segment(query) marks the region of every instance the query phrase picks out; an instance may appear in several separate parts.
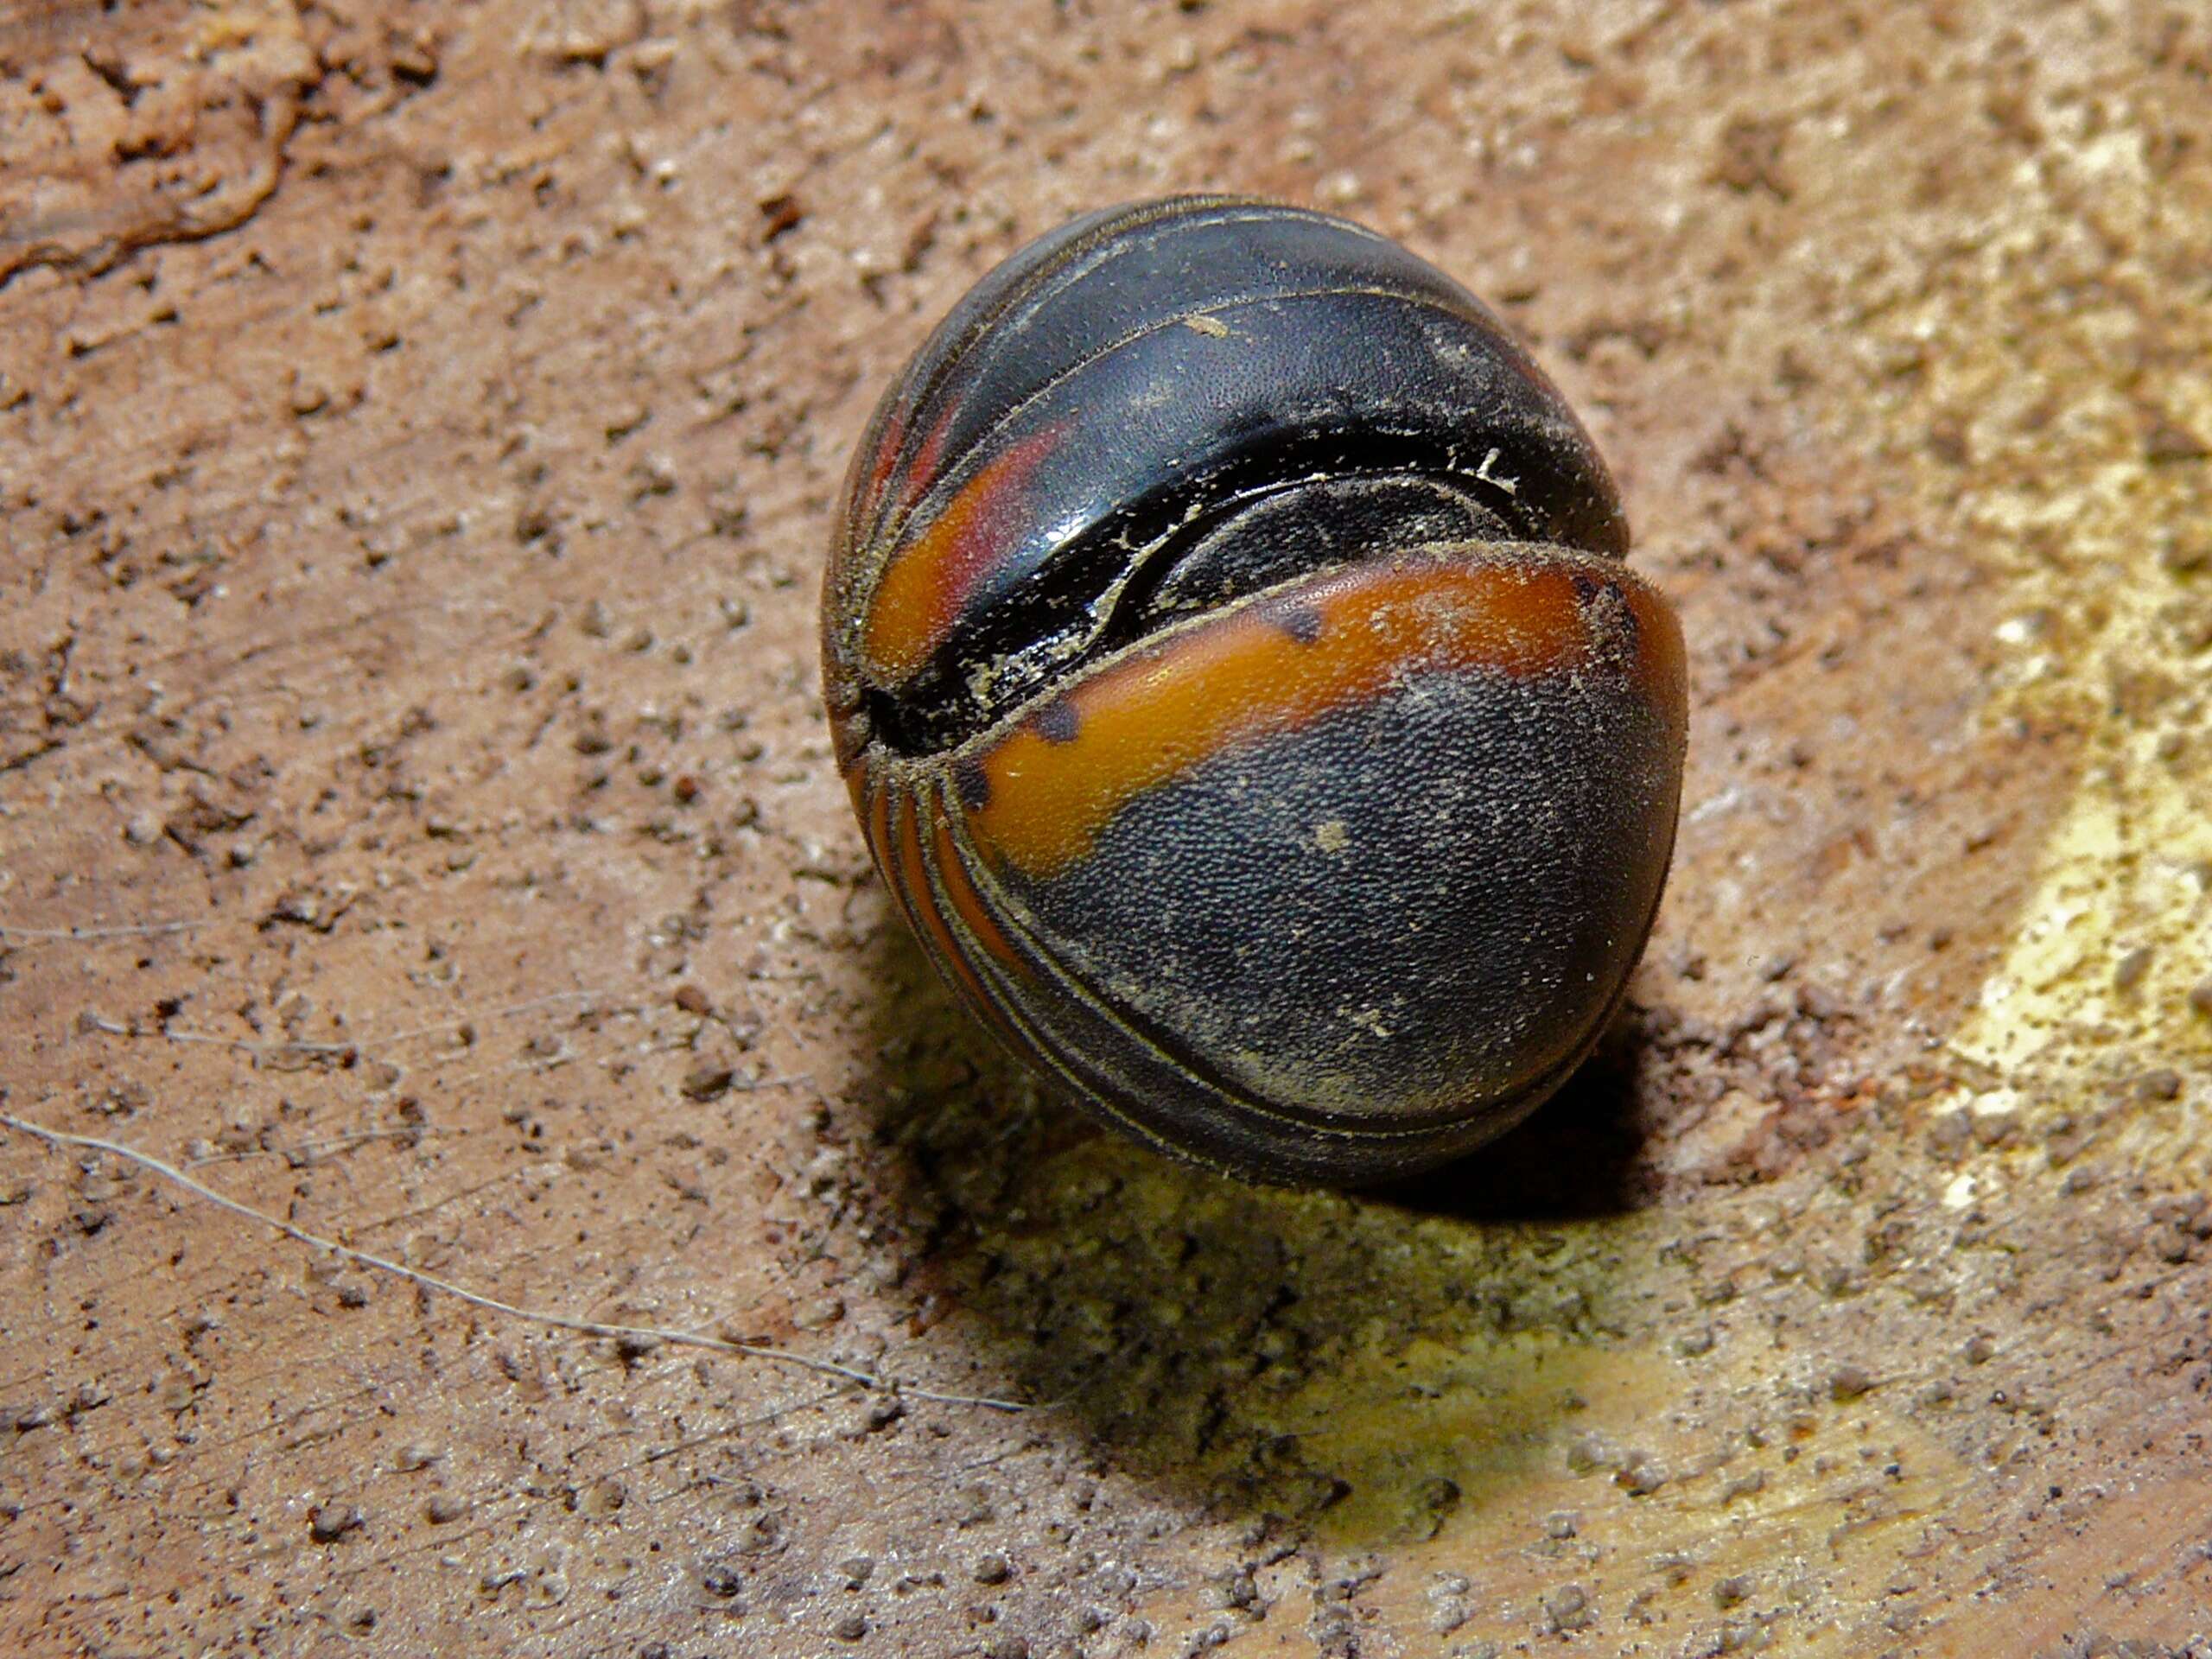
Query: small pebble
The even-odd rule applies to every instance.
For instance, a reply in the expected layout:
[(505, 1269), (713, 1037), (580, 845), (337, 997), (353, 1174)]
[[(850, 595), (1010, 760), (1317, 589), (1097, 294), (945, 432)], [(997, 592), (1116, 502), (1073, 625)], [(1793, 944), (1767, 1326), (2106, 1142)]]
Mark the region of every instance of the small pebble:
[(2124, 995), (2139, 988), (2152, 961), (2153, 952), (2149, 946), (2139, 946), (2124, 952), (2114, 963), (2113, 977), (2113, 988)]
[(1582, 1629), (1592, 1622), (1593, 1615), (1587, 1592), (1579, 1585), (1570, 1584), (1542, 1599), (1548, 1625), (1554, 1633), (1567, 1633)]
[(688, 1074), (680, 1086), (683, 1095), (693, 1101), (704, 1102), (716, 1098), (729, 1089), (734, 1078), (734, 1068), (709, 1063), (699, 1065)]
[(333, 1543), (363, 1528), (365, 1517), (359, 1508), (349, 1504), (324, 1504), (316, 1506), (310, 1511), (308, 1520), (310, 1538), (318, 1544)]
[(1633, 1497), (1647, 1496), (1662, 1487), (1667, 1479), (1664, 1471), (1645, 1455), (1637, 1453), (1616, 1473), (1615, 1481), (1621, 1488)]
[(2138, 1098), (2145, 1101), (2168, 1102), (2177, 1099), (2182, 1092), (2183, 1080), (2178, 1072), (2170, 1068), (2160, 1068), (2145, 1073), (2136, 1079), (2134, 1091)]

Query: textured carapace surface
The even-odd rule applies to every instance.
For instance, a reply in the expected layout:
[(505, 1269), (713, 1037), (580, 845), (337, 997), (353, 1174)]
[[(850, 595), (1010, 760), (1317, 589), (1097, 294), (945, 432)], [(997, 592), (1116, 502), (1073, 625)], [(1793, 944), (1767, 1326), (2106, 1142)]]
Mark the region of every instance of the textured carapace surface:
[(856, 454), (825, 583), (825, 691), (834, 715), (904, 753), (928, 753), (979, 729), (1058, 672), (1152, 631), (1166, 618), (1384, 547), (1468, 539), (1532, 539), (1620, 555), (1628, 537), (1617, 493), (1595, 450), (1557, 391), (1486, 308), (1443, 274), (1382, 236), (1325, 214), (1236, 198), (1185, 197), (1095, 213), (1041, 238), (1000, 265), (950, 314), (884, 398)]
[(1681, 635), (1663, 600), (1624, 570), (1627, 526), (1604, 464), (1554, 389), (1478, 301), (1399, 246), (1342, 219), (1239, 199), (1198, 196), (1080, 218), (1009, 258), (957, 306), (886, 397), (854, 462), (824, 592), (825, 690), (849, 784), (877, 861), (939, 969), (978, 1016), (1097, 1110), (1151, 1142), (1240, 1171), (1303, 1182), (1376, 1180), (1440, 1161), (1499, 1133), (1557, 1087), (1602, 1030), (1650, 925), (1672, 845), (1687, 718)]

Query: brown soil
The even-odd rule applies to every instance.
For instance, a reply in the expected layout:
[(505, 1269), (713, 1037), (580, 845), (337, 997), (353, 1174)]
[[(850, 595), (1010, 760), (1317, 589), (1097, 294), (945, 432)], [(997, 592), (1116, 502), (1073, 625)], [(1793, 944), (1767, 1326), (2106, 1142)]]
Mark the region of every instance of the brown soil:
[[(512, 1305), (589, 1322), (691, 1329), (904, 1380), (893, 1391), (709, 1347), (545, 1327), (274, 1233), (117, 1154), (0, 1134), (0, 1646), (18, 1653), (1290, 1655), (2211, 1653), (2212, 714), (2209, 22), (2186, 4), (1435, 3), (831, 5), (708, 0), (153, 0), (0, 10), (0, 1112), (141, 1150), (290, 1225)], [(1628, 1018), (1570, 1093), (1497, 1149), (1408, 1191), (1358, 1197), (1254, 1191), (1158, 1162), (1044, 1097), (950, 1010), (868, 875), (816, 706), (812, 590), (842, 461), (879, 389), (934, 317), (999, 256), (1076, 209), (1182, 187), (1252, 189), (1350, 212), (1465, 277), (1535, 344), (1622, 476), (1646, 569), (1680, 601), (1695, 658), (1693, 760), (1675, 882)]]

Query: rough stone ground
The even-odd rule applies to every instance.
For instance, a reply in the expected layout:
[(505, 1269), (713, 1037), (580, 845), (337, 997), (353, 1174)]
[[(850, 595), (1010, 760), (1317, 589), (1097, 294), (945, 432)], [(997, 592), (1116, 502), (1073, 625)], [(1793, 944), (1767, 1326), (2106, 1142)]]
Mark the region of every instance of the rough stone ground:
[[(0, 1647), (42, 1654), (1080, 1655), (2130, 1655), (2212, 1651), (2212, 734), (2210, 21), (2191, 3), (1546, 3), (818, 5), (725, 0), (154, 0), (5, 7), (0, 41), (0, 1111), (144, 1149), (294, 1224), (532, 1309), (719, 1333), (1035, 1408), (1022, 1414), (856, 1389), (768, 1361), (544, 1328), (310, 1250), (111, 1156), (0, 1135)], [(1003, 1065), (934, 989), (865, 868), (817, 713), (812, 588), (842, 461), (879, 387), (936, 315), (995, 258), (1074, 209), (1185, 186), (1256, 189), (1354, 213), (1463, 275), (1537, 345), (1623, 476), (1648, 569), (1681, 601), (1695, 657), (1694, 756), (1675, 881), (1629, 1018), (1582, 1081), (1509, 1144), (1411, 1191), (1359, 1197), (1248, 1190), (1160, 1163), (1090, 1129)]]

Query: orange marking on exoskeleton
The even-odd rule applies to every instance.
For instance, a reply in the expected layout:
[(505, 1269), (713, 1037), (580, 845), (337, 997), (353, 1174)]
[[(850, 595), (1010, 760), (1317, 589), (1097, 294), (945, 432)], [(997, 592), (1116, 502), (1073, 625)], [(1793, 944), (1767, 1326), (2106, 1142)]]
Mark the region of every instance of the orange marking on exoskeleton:
[(880, 872), (897, 906), (912, 920), (912, 914), (893, 868), (893, 852), (891, 825), (892, 790), (881, 783), (870, 784), (863, 773), (860, 786), (868, 791), (862, 813), (865, 836)]
[(940, 961), (983, 1009), (990, 1008), (990, 1000), (981, 982), (960, 949), (938, 906), (924, 854), (918, 821), (922, 803), (918, 797), (909, 797), (899, 819), (896, 859), (899, 878), (906, 891), (914, 923), (927, 937)]
[(896, 466), (906, 430), (907, 410), (896, 408), (887, 414), (881, 433), (876, 441), (863, 486), (852, 493), (848, 534), (855, 542), (872, 531), (877, 520), (886, 486)]
[(1638, 650), (1636, 667), (1645, 701), (1656, 708), (1685, 708), (1688, 698), (1688, 666), (1686, 645), (1680, 621), (1670, 606), (1658, 592), (1637, 582), (1622, 585), (1635, 621)]
[(946, 894), (963, 924), (985, 950), (1007, 966), (1018, 969), (1022, 965), (1019, 957), (970, 881), (953, 838), (949, 819), (940, 811), (934, 825), (933, 847)]
[(1061, 695), (1074, 715), (1072, 735), (1056, 742), (1025, 721), (977, 755), (985, 790), (967, 823), (980, 852), (1035, 875), (1052, 875), (1086, 855), (1106, 823), (1130, 799), (1233, 746), (1302, 728), (1327, 713), (1376, 696), (1412, 671), (1481, 669), (1526, 678), (1572, 671), (1592, 664), (1600, 646), (1582, 598), (1592, 581), (1625, 596), (1636, 621), (1634, 674), (1643, 696), (1677, 707), (1682, 699), (1682, 637), (1671, 611), (1618, 563), (1592, 556), (1525, 554), (1470, 561), (1414, 557), (1348, 568), (1226, 613), (1189, 624), (1103, 666)]
[(905, 469), (905, 479), (895, 505), (901, 509), (912, 505), (937, 478), (950, 428), (960, 410), (960, 401), (951, 398), (930, 429)]
[(917, 535), (890, 554), (869, 603), (862, 645), (873, 667), (895, 680), (919, 667), (944, 639), (980, 582), (1003, 557), (1020, 519), (1012, 511), (1029, 475), (1057, 441), (1057, 432), (1047, 431), (1018, 442), (983, 466)]

